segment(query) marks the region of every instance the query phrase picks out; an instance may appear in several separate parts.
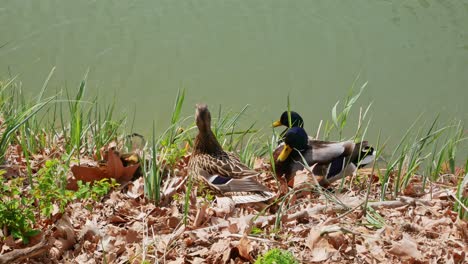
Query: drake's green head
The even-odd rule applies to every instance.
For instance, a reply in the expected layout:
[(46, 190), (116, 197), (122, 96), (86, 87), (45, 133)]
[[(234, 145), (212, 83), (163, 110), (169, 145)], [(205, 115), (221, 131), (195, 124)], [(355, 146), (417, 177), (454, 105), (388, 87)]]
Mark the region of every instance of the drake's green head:
[[(292, 127), (300, 127), (302, 128), (304, 123), (302, 118), (297, 112), (291, 111), (290, 110), (291, 126)], [(284, 111), (286, 112), (283, 112), (279, 120), (274, 122), (272, 125), (273, 127), (284, 126), (289, 127), (289, 118), (288, 111)]]
[(284, 136), (283, 141), (284, 141), (284, 145), (283, 149), (277, 159), (277, 161), (281, 161), (279, 162), (285, 161), (294, 149), (301, 151), (306, 149), (308, 145), (308, 136), (304, 129), (300, 127), (292, 127), (292, 128), (288, 130)]

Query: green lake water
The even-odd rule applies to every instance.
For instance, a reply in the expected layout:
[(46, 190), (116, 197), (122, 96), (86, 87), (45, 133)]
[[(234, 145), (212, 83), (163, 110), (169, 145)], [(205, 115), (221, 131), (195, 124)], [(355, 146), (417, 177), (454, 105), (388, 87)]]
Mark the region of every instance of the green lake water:
[(85, 72), (89, 69), (87, 93), (93, 94), (98, 92), (103, 102), (111, 102), (115, 96), (119, 113), (136, 113), (135, 128), (145, 134), (150, 131), (154, 119), (161, 129), (167, 127), (173, 102), (178, 88), (186, 88), (186, 102), (183, 112), (184, 116), (192, 115), (196, 102), (205, 102), (215, 110), (220, 105), (225, 109), (239, 110), (247, 104), (251, 105), (242, 122), (256, 122), (257, 127), (267, 129), (286, 107), (286, 98), (289, 93), (292, 108), (303, 115), (308, 131), (313, 132), (321, 119), (331, 119), (331, 109), (337, 100), (344, 98), (357, 77), (357, 87), (368, 81), (367, 88), (356, 106), (366, 106), (372, 102), (370, 137), (377, 138), (377, 131), (382, 130), (383, 137), (399, 138), (419, 114), (424, 113), (424, 119), (430, 120), (439, 112), (443, 119), (460, 119), (468, 124), (468, 1), (446, 0), (420, 0), (406, 1), (372, 0), (335, 1), (331, 0), (260, 1), (256, 0), (243, 1), (225, 0), (177, 1), (143, 0), (137, 1), (39, 0), (1, 0), (0, 8), (0, 80), (18, 74), (24, 91), (33, 96), (38, 92), (51, 69), (55, 66), (56, 70), (49, 84), (49, 94), (64, 88), (74, 92)]

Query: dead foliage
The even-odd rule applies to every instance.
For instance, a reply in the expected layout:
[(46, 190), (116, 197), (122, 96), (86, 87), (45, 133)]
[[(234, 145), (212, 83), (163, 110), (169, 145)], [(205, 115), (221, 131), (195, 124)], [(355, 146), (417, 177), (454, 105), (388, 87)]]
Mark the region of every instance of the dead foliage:
[(94, 166), (77, 165), (71, 168), (75, 178), (90, 182), (107, 176), (129, 183), (112, 191), (100, 201), (82, 200), (69, 203), (64, 213), (52, 221), (39, 221), (37, 227), (43, 232), (27, 246), (1, 233), (0, 263), (114, 263), (231, 263), (253, 263), (258, 256), (273, 248), (289, 250), (302, 263), (466, 263), (468, 248), (467, 222), (458, 219), (456, 213), (452, 210), (454, 202), (451, 195), (455, 192), (455, 184), (430, 183), (424, 189), (416, 177), (413, 185), (405, 189), (400, 197), (379, 201), (381, 187), (378, 181), (372, 180), (369, 202), (365, 207), (366, 184), (356, 183), (357, 178), (361, 178), (361, 183), (377, 176), (370, 174), (370, 170), (362, 170), (358, 177), (348, 179), (344, 182), (345, 189), (337, 193), (339, 183), (317, 193), (315, 183), (308, 184), (309, 176), (303, 171), (292, 185), (295, 189), (291, 191), (286, 182), (276, 182), (270, 172), (268, 163), (262, 159), (256, 159), (255, 168), (262, 172), (259, 179), (278, 193), (278, 199), (268, 204), (235, 206), (230, 199), (218, 197), (214, 202), (200, 195), (199, 185), (191, 189), (186, 225), (184, 225), (184, 198), (187, 191), (187, 158), (163, 179), (163, 200), (157, 205), (145, 198), (143, 177), (130, 181), (138, 165), (124, 166), (117, 152), (109, 151), (106, 163)]

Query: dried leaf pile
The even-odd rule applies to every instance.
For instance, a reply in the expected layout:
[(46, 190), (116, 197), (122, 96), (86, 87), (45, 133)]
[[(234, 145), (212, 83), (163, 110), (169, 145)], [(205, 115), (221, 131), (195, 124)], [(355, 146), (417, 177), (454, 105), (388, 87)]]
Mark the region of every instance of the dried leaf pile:
[[(356, 178), (347, 178), (341, 193), (301, 191), (291, 192), (285, 182), (278, 186), (271, 174), (269, 166), (263, 159), (258, 159), (255, 164), (262, 181), (279, 194), (276, 203), (235, 206), (229, 198), (219, 198), (213, 201), (202, 195), (203, 187), (195, 183), (191, 191), (186, 224), (184, 225), (184, 200), (187, 184), (187, 157), (180, 161), (173, 173), (167, 174), (163, 180), (161, 203), (156, 205), (145, 198), (143, 177), (122, 184), (99, 201), (86, 200), (69, 203), (64, 214), (56, 214), (49, 220), (40, 222), (41, 234), (27, 245), (8, 236), (0, 241), (0, 264), (13, 260), (20, 263), (252, 263), (262, 254), (273, 248), (280, 248), (290, 251), (300, 263), (467, 263), (468, 241), (468, 226), (466, 221), (458, 220), (457, 215), (453, 210), (454, 194), (458, 175), (451, 175), (442, 182), (428, 184), (424, 191), (417, 175), (408, 189), (399, 198), (379, 202), (381, 186), (369, 169), (360, 170), (359, 177), (372, 180), (368, 206), (364, 207), (367, 185), (369, 181), (363, 180), (364, 184), (356, 184)], [(120, 166), (116, 158), (111, 155), (110, 160)], [(339, 182), (330, 188), (338, 190)], [(127, 169), (133, 173), (135, 168)]]

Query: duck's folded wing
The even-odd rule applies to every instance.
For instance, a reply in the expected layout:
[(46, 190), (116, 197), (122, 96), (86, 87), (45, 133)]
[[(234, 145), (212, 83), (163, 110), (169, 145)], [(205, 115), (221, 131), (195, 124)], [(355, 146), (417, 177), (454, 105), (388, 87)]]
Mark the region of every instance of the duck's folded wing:
[(352, 141), (334, 142), (330, 142), (320, 141), (316, 140), (311, 143), (312, 148), (308, 155), (312, 155), (309, 157), (305, 157), (309, 160), (312, 160), (317, 163), (328, 163), (341, 156), (346, 155), (352, 151), (354, 147), (354, 143)]
[(242, 178), (234, 178), (217, 174), (211, 174), (204, 170), (200, 170), (199, 173), (207, 182), (211, 186), (223, 193), (246, 192), (269, 192), (268, 188), (258, 183), (255, 176), (246, 177)]
[(274, 193), (270, 192), (259, 192), (253, 193), (249, 192), (251, 193), (234, 193), (231, 197), (235, 204), (242, 204), (249, 203), (264, 202), (274, 197), (275, 195)]
[(238, 179), (219, 175), (210, 175), (207, 171), (201, 170), (199, 175), (203, 177), (211, 187), (215, 189), (224, 196), (228, 196), (233, 200), (235, 204), (262, 202), (266, 201), (274, 197), (276, 195), (266, 187), (257, 182), (254, 176), (247, 177)]
[(211, 175), (217, 175), (226, 176), (234, 178), (241, 178), (253, 176), (257, 176), (259, 173), (249, 168), (245, 165), (241, 163), (239, 159), (231, 153), (226, 153), (225, 157), (220, 157), (216, 158), (208, 155), (202, 156), (201, 168), (208, 172)]

